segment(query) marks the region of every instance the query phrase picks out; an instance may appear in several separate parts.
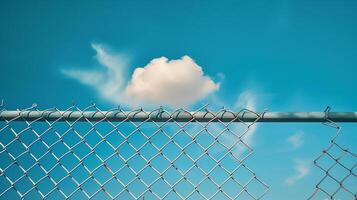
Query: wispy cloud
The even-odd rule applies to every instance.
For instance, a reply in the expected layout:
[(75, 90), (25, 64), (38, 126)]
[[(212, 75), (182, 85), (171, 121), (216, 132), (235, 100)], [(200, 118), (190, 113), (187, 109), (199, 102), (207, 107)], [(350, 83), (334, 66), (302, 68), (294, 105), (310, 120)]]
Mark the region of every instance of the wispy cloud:
[[(251, 147), (253, 140), (253, 135), (255, 134), (258, 127), (258, 123), (253, 126), (252, 125), (248, 131), (247, 127), (241, 123), (231, 123), (229, 128), (232, 132), (233, 133), (227, 132), (226, 132), (220, 136), (220, 141), (226, 146), (230, 147), (233, 145), (237, 145), (232, 149), (234, 154), (239, 157), (246, 155), (248, 152), (248, 148), (244, 145), (247, 145)], [(240, 94), (235, 103), (234, 108), (236, 110), (244, 109), (248, 109), (254, 111), (256, 110), (256, 106), (257, 102), (256, 96), (253, 92), (249, 90), (245, 90)], [(241, 138), (244, 143), (243, 145), (241, 142), (235, 144), (238, 140), (237, 136), (241, 136)]]
[(85, 85), (93, 87), (99, 94), (103, 98), (115, 104), (123, 104), (131, 106), (141, 105), (152, 106), (164, 105), (174, 107), (186, 107), (204, 98), (215, 91), (219, 90), (220, 84), (215, 82), (208, 76), (204, 74), (202, 67), (197, 64), (193, 59), (188, 56), (184, 56), (176, 60), (170, 60), (165, 57), (156, 58), (151, 60), (146, 66), (135, 69), (129, 81), (126, 81), (126, 72), (129, 65), (128, 60), (124, 55), (109, 53), (104, 46), (99, 44), (92, 44), (92, 48), (96, 51), (96, 59), (102, 68), (94, 70), (62, 69), (63, 74), (76, 80)]
[(244, 108), (255, 111), (254, 110), (256, 109), (257, 100), (256, 96), (253, 92), (249, 90), (245, 90), (240, 94), (235, 103), (234, 107), (240, 109)]
[(298, 132), (292, 135), (287, 138), (287, 142), (290, 144), (293, 149), (296, 149), (302, 146), (304, 142), (303, 139), (303, 133), (302, 131), (298, 131)]
[[(235, 104), (234, 108), (237, 109), (248, 109), (252, 111), (256, 111), (257, 104), (257, 100), (256, 96), (253, 91), (247, 90), (245, 91), (243, 91), (239, 96)], [(244, 140), (247, 144), (251, 144), (251, 142), (252, 138), (258, 127), (258, 124), (253, 125), (255, 126), (251, 126), (250, 130), (245, 134), (243, 138)]]
[(310, 171), (309, 167), (308, 162), (299, 160), (295, 160), (295, 172), (294, 174), (290, 176), (285, 179), (285, 184), (289, 185), (293, 185), (294, 184), (308, 175)]
[(92, 48), (97, 52), (95, 58), (98, 62), (102, 68), (90, 70), (68, 69), (62, 69), (62, 73), (67, 76), (76, 80), (85, 85), (90, 86), (96, 90), (101, 97), (113, 103), (122, 103), (123, 99), (122, 92), (125, 82), (125, 78), (124, 73), (128, 66), (128, 59), (124, 56), (120, 54), (116, 54), (110, 53), (105, 49), (103, 45), (97, 44), (92, 44)]

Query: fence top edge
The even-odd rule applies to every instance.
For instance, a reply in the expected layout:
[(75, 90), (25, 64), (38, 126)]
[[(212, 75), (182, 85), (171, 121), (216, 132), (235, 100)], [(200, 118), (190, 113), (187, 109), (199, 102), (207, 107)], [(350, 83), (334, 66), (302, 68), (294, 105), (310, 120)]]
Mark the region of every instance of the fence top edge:
[[(124, 121), (141, 122), (145, 121), (164, 122), (168, 121), (185, 122), (267, 122), (326, 122), (326, 112), (255, 112), (247, 110), (242, 110), (237, 112), (222, 110), (217, 112), (201, 111), (196, 112), (180, 111), (169, 112), (160, 110), (151, 112), (145, 111), (124, 111), (120, 110), (108, 111), (59, 111), (55, 110), (53, 111), (45, 110), (41, 111), (37, 110), (19, 111), (12, 110), (6, 111), (0, 111), (0, 121)], [(328, 119), (337, 122), (357, 122), (357, 112), (328, 112)]]

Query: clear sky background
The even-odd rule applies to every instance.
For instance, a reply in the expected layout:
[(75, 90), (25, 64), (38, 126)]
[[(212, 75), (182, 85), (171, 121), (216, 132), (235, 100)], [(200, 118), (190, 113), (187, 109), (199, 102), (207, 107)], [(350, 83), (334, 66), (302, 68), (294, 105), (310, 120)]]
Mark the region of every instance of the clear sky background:
[[(129, 107), (142, 106), (151, 108), (162, 104), (172, 108), (182, 106), (192, 109), (210, 103), (212, 107), (225, 106), (232, 109), (248, 107), (261, 112), (265, 108), (271, 111), (323, 111), (328, 104), (335, 111), (357, 111), (356, 77), (357, 71), (357, 1), (320, 1), (270, 0), (266, 1), (70, 1), (0, 1), (0, 98), (4, 99), (7, 108), (24, 108), (36, 103), (42, 108), (57, 106), (65, 109), (74, 101), (83, 106), (93, 101), (104, 109), (119, 104)], [(272, 187), (265, 199), (305, 199), (310, 193), (321, 175), (310, 163), (328, 143), (335, 131), (320, 124), (309, 125), (297, 124), (265, 124), (259, 126), (252, 139), (252, 145), (256, 151), (249, 161), (250, 166)], [(135, 86), (142, 88), (139, 79), (131, 77), (137, 67), (149, 67), (148, 62), (163, 56), (178, 61), (176, 65), (162, 59), (151, 65), (151, 71), (147, 68), (144, 85), (150, 81), (152, 87), (139, 92)], [(347, 126), (344, 136), (346, 145), (356, 150), (356, 127)], [(176, 77), (171, 86), (156, 80), (170, 80), (166, 77)], [(177, 94), (188, 101), (179, 101), (171, 105)], [(169, 66), (176, 69), (160, 71), (160, 66)], [(146, 98), (152, 94), (166, 100), (161, 101), (154, 98)], [(187, 71), (180, 73), (181, 66), (188, 66)], [(169, 91), (174, 93), (168, 97), (164, 95)], [(204, 74), (196, 71), (200, 66)]]

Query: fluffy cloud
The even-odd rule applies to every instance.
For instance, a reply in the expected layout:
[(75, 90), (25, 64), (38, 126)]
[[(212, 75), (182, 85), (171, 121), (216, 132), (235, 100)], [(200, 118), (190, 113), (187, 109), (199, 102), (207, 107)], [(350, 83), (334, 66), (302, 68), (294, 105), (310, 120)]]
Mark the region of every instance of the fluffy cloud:
[(188, 56), (184, 56), (180, 59), (176, 60), (169, 60), (165, 57), (153, 59), (149, 64), (142, 68), (136, 68), (132, 76), (132, 78), (125, 90), (125, 95), (137, 104), (153, 104), (168, 105), (174, 107), (186, 106), (204, 98), (211, 93), (219, 89), (219, 84), (215, 83), (210, 77), (204, 75), (202, 68), (194, 62), (195, 61)]
[(297, 148), (301, 147), (301, 146), (303, 143), (304, 142), (302, 136), (303, 138), (303, 132), (300, 131), (292, 135), (287, 138), (287, 142), (291, 145), (293, 149), (297, 149)]
[(188, 56), (184, 56), (180, 59), (176, 60), (170, 60), (164, 57), (153, 59), (144, 67), (135, 69), (129, 81), (125, 81), (125, 72), (128, 67), (128, 63), (124, 56), (116, 54), (112, 54), (105, 49), (102, 45), (92, 43), (92, 47), (97, 53), (95, 57), (102, 68), (95, 70), (84, 70), (70, 69), (62, 70), (63, 74), (76, 80), (83, 84), (93, 87), (99, 94), (103, 98), (117, 104), (123, 104), (131, 106), (148, 105), (154, 106), (163, 105), (174, 107), (186, 107), (204, 98), (219, 89), (219, 83), (215, 83), (210, 77), (205, 75), (201, 67), (192, 59)]
[(308, 163), (303, 161), (297, 160), (295, 162), (295, 174), (291, 175), (291, 176), (286, 178), (285, 181), (285, 182), (287, 185), (291, 185), (295, 184), (295, 183), (303, 178), (309, 174), (310, 170), (307, 164)]

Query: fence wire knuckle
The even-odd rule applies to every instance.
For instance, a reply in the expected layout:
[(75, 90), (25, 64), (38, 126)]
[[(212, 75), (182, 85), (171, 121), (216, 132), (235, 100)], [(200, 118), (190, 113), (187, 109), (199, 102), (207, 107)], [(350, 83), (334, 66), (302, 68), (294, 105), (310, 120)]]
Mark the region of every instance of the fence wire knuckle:
[[(162, 107), (147, 112), (142, 108), (126, 111), (119, 107), (108, 110), (102, 110), (94, 103), (82, 109), (74, 103), (66, 109), (51, 108), (42, 110), (35, 104), (28, 108), (7, 111), (1, 101), (0, 111), (0, 199), (124, 199), (149, 200), (153, 199), (208, 200), (255, 200), (264, 199), (270, 187), (248, 166), (246, 161), (254, 152), (246, 137), (248, 132), (259, 122), (270, 120), (277, 122), (276, 113), (258, 112), (247, 109), (234, 112), (223, 107), (217, 111), (211, 111), (207, 104), (196, 110), (192, 111), (183, 108), (171, 111), (166, 110)], [(336, 129), (336, 135), (331, 141), (329, 146), (314, 160), (314, 165), (324, 173), (322, 179), (317, 182), (315, 189), (309, 199), (321, 198), (338, 199), (342, 193), (352, 199), (356, 199), (356, 188), (351, 188), (347, 181), (356, 181), (356, 161), (349, 167), (340, 160), (348, 156), (356, 159), (356, 155), (336, 142), (342, 128), (331, 118), (330, 107), (321, 115), (314, 113), (314, 120)], [(337, 166), (347, 173), (343, 177), (334, 175), (332, 172)], [(311, 120), (304, 118), (312, 115), (308, 113), (304, 115), (283, 115), (296, 117), (297, 121)], [(334, 190), (324, 185), (327, 179), (338, 184)], [(322, 158), (329, 158), (334, 164), (327, 166), (320, 163)], [(353, 121), (354, 114), (348, 113), (343, 118)], [(340, 150), (342, 154), (336, 155), (331, 151), (334, 147)]]

